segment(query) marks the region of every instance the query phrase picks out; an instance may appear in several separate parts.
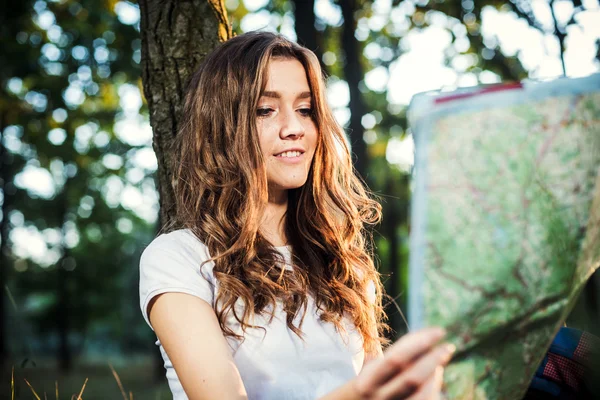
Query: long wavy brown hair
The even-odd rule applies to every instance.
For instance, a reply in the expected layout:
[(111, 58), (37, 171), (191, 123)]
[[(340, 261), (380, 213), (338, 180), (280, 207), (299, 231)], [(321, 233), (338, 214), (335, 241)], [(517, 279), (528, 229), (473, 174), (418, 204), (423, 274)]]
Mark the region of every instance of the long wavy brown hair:
[[(242, 339), (224, 323), (231, 311), (244, 330), (252, 326), (251, 317), (256, 314), (273, 314), (279, 300), (285, 313), (288, 327), (302, 338), (302, 317), (296, 327), (294, 320), (301, 310), (306, 311), (308, 295), (313, 296), (322, 321), (333, 323), (338, 330), (345, 331), (342, 317), (347, 316), (362, 335), (365, 352), (375, 352), (379, 343), (387, 343), (383, 334), (387, 327), (382, 306), (382, 284), (372, 258), (372, 239), (366, 227), (380, 221), (382, 209), (355, 174), (345, 134), (326, 103), (324, 80), (318, 60), (311, 51), (278, 35), (264, 32), (252, 32), (235, 37), (223, 43), (207, 57), (191, 78), (186, 95), (177, 141), (179, 164), (173, 181), (177, 210), (177, 226), (189, 229), (207, 246), (214, 262), (213, 272), (220, 285), (215, 304), (215, 309), (223, 334)], [(256, 114), (260, 97), (266, 86), (268, 65), (273, 58), (296, 59), (304, 66), (312, 95), (313, 116), (318, 132), (318, 142), (307, 181), (301, 188), (289, 190), (285, 223), (287, 238), (292, 249), (294, 269), (281, 268), (282, 256), (260, 233), (260, 224), (268, 199), (268, 190), (264, 158), (259, 145)], [(375, 284), (375, 302), (368, 295), (369, 281)], [(239, 298), (245, 305), (240, 316), (234, 305)]]

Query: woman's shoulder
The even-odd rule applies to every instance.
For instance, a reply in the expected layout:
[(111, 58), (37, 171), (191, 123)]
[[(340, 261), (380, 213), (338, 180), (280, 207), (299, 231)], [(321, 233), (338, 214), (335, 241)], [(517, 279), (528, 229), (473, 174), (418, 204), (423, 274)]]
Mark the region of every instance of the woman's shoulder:
[(212, 271), (214, 264), (210, 259), (207, 247), (189, 230), (178, 230), (167, 233), (160, 234), (147, 246), (141, 255), (139, 269), (139, 288), (141, 309), (144, 317), (151, 327), (147, 312), (148, 306), (153, 298), (163, 293), (176, 292), (189, 294), (200, 298), (212, 305), (214, 300), (214, 288), (216, 284)]
[(208, 274), (204, 276), (212, 280), (212, 269), (214, 264), (211, 259), (207, 246), (195, 236), (191, 230), (187, 229), (181, 229), (158, 235), (143, 251), (140, 260), (140, 269), (148, 271), (156, 270), (160, 272), (166, 269), (173, 271), (193, 270), (197, 273), (201, 272)]
[(149, 254), (154, 256), (159, 255), (156, 253), (165, 253), (170, 254), (174, 253), (179, 254), (187, 254), (199, 256), (202, 258), (209, 259), (208, 250), (205, 244), (196, 237), (190, 229), (178, 229), (166, 233), (162, 233), (152, 240), (144, 250), (142, 257)]

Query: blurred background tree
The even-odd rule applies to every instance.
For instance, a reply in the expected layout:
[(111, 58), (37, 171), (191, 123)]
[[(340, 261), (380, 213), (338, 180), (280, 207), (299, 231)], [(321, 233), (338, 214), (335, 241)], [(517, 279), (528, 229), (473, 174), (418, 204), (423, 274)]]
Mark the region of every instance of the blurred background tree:
[(1, 36), (0, 91), (0, 115), (2, 182), (2, 319), (1, 332), (4, 366), (30, 366), (50, 364), (62, 372), (72, 369), (74, 358), (82, 356), (102, 358), (107, 354), (147, 351), (151, 347), (152, 337), (139, 322), (136, 265), (142, 245), (153, 239), (158, 208), (153, 176), (156, 160), (150, 147), (151, 134), (141, 96), (139, 17), (139, 11), (134, 4), (89, 1), (77, 2), (22, 1), (3, 5)]
[[(112, 362), (136, 398), (169, 398), (162, 378), (153, 378), (156, 370), (162, 373), (153, 341), (154, 336), (142, 319), (138, 307), (137, 264), (142, 248), (150, 242), (161, 223), (167, 220), (170, 201), (165, 184), (160, 184), (161, 210), (155, 177), (166, 183), (169, 169), (168, 138), (174, 131), (184, 83), (192, 70), (216, 41), (232, 34), (257, 29), (276, 31), (315, 50), (327, 75), (329, 100), (352, 145), (356, 170), (383, 201), (384, 219), (376, 231), (378, 265), (385, 275), (387, 292), (395, 299), (387, 309), (397, 336), (407, 331), (399, 310), (406, 310), (410, 183), (413, 144), (405, 113), (411, 95), (420, 91), (495, 83), (500, 81), (586, 75), (600, 70), (600, 6), (597, 0), (536, 0), (532, 1), (454, 0), (226, 0), (220, 13), (208, 12), (208, 1), (172, 2), (145, 1), (140, 4), (113, 0), (23, 0), (2, 3), (0, 22), (0, 272), (0, 354), (6, 383), (10, 378), (10, 367), (17, 366), (17, 376), (27, 375), (39, 392), (53, 390), (56, 378), (66, 391), (78, 392), (86, 376), (90, 376), (85, 398), (107, 398), (120, 393), (106, 362)], [(600, 276), (596, 273), (570, 318), (574, 325), (600, 335)], [(142, 78), (151, 109), (151, 115), (142, 94)], [(21, 383), (21, 398), (31, 397)]]

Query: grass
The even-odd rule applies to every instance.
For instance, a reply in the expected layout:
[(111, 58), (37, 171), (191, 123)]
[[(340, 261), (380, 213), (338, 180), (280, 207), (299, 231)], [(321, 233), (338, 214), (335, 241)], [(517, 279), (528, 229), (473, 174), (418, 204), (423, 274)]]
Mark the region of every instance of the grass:
[[(42, 366), (31, 368), (18, 368), (12, 367), (10, 371), (10, 400), (17, 400), (33, 399), (38, 400), (92, 400), (117, 399), (132, 400), (136, 399), (151, 400), (169, 399), (171, 394), (164, 378), (158, 381), (154, 376), (153, 363), (149, 359), (148, 362), (136, 362), (122, 363), (116, 370), (109, 361), (105, 365), (82, 364), (75, 365), (71, 372), (62, 375), (51, 365)], [(2, 392), (7, 393), (0, 388), (0, 398), (4, 398)]]

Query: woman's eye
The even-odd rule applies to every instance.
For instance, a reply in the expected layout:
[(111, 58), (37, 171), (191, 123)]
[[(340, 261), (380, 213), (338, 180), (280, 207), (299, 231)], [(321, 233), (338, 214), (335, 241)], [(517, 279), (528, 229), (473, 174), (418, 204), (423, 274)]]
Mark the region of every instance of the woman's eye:
[(312, 108), (303, 108), (299, 109), (299, 111), (302, 116), (308, 117), (313, 115), (313, 111)]
[(257, 109), (257, 116), (260, 117), (265, 117), (271, 114), (274, 110), (271, 108), (261, 108)]

